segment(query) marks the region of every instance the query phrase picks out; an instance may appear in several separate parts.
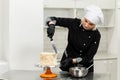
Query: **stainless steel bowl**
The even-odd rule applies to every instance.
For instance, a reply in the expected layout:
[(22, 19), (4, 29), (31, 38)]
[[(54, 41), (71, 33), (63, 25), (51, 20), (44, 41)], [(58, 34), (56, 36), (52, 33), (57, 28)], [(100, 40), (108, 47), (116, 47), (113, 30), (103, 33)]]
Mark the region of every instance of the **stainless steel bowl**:
[(71, 67), (69, 70), (70, 74), (74, 77), (85, 77), (88, 73), (89, 67), (90, 69), (93, 65), (93, 64), (88, 67), (88, 68), (80, 66), (78, 67)]
[(71, 67), (69, 70), (70, 74), (74, 77), (83, 77), (87, 75), (88, 71), (89, 70), (84, 67)]

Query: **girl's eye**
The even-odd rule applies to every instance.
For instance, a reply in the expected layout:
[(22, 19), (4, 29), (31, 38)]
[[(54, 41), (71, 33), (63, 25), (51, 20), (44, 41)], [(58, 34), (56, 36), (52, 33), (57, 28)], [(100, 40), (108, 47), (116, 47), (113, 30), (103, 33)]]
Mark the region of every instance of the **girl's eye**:
[(95, 25), (91, 23), (90, 23), (90, 25)]
[(85, 21), (86, 22), (87, 22), (86, 18)]

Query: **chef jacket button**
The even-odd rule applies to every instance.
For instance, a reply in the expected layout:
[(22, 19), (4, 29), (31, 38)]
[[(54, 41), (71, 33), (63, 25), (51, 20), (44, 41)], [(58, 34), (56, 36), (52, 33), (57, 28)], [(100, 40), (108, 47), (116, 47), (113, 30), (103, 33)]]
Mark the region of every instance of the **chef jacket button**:
[(87, 44), (84, 43), (83, 45), (85, 46)]
[(83, 50), (80, 50), (80, 54), (82, 51)]
[(83, 31), (85, 31), (84, 28)]
[(94, 43), (96, 44), (96, 40)]
[(82, 55), (81, 53), (80, 56)]
[(88, 37), (91, 38), (91, 36)]

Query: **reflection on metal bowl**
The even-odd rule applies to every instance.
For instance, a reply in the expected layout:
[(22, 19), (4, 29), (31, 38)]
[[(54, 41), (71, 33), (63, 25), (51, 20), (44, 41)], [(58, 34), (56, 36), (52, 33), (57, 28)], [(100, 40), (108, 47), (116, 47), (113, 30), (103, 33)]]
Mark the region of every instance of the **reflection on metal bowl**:
[(70, 74), (74, 77), (83, 77), (87, 75), (88, 71), (89, 70), (84, 67), (71, 67), (69, 70)]

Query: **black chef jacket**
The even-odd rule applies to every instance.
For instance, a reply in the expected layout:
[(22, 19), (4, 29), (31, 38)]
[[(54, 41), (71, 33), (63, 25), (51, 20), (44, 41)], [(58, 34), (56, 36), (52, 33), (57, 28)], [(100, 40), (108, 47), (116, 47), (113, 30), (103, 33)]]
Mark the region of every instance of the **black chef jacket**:
[[(62, 64), (62, 60), (63, 61), (67, 58), (74, 58), (81, 57), (82, 59), (82, 61), (78, 64), (82, 64), (85, 67), (87, 67), (91, 65), (92, 63), (93, 65), (93, 58), (97, 51), (99, 44), (101, 35), (99, 31), (97, 30), (99, 29), (93, 30), (85, 30), (81, 24), (81, 19), (73, 18), (65, 18), (55, 17), (56, 22), (56, 26), (59, 26), (68, 28), (68, 44), (66, 48), (66, 51), (64, 51), (68, 54), (66, 56), (65, 52), (62, 57), (61, 61), (61, 65), (63, 65), (65, 64)], [(70, 66), (66, 68), (61, 66), (60, 68), (65, 71), (68, 71), (70, 67), (76, 66), (74, 64), (70, 64)], [(92, 71), (93, 71), (93, 67), (89, 70)]]

